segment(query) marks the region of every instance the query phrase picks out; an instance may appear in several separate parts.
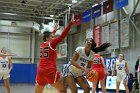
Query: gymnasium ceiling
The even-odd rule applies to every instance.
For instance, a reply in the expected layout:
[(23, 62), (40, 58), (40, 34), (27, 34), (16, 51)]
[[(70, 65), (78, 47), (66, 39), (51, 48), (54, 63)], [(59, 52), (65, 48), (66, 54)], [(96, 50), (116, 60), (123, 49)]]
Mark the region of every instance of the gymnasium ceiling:
[(84, 12), (87, 9), (91, 8), (91, 6), (102, 1), (103, 0), (77, 0), (77, 3), (72, 3), (72, 0), (0, 0), (0, 19), (11, 20), (27, 20), (41, 22), (44, 20), (52, 20), (52, 18), (50, 15), (54, 15), (53, 19), (54, 18), (55, 19), (63, 20), (64, 19), (64, 15), (65, 13), (69, 13), (69, 9), (71, 9), (70, 13), (76, 13), (76, 14)]

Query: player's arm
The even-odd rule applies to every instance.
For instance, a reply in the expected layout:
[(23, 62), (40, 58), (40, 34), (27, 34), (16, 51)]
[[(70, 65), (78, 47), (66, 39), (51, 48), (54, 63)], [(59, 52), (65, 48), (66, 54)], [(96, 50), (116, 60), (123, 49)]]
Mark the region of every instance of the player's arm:
[(0, 53), (0, 56), (15, 56), (15, 54), (8, 54)]
[(116, 68), (116, 62), (115, 62), (113, 67), (112, 70), (112, 76), (114, 76), (114, 72)]
[(106, 74), (108, 75), (108, 70), (104, 62), (104, 59), (101, 55), (101, 61), (104, 68)]
[(128, 77), (130, 77), (129, 70), (127, 64), (127, 62), (125, 62), (125, 65), (126, 71), (128, 75)]
[(68, 35), (68, 31), (69, 32), (72, 25), (74, 21), (74, 14), (71, 21), (63, 31), (60, 36), (57, 37), (53, 39), (50, 43), (51, 47), (55, 49), (56, 49), (56, 46), (61, 42), (63, 42), (61, 41), (65, 39), (64, 38)]
[(10, 67), (9, 72), (10, 73), (13, 67), (12, 63), (12, 59), (10, 55), (8, 58)]
[(93, 63), (92, 59), (91, 61), (88, 62), (87, 68), (91, 68), (91, 67)]
[(80, 66), (77, 62), (78, 58), (79, 58), (79, 54), (75, 51), (72, 58), (71, 63), (73, 65), (78, 68), (82, 70), (85, 70), (85, 68)]
[(71, 26), (72, 26), (72, 22), (71, 21), (63, 31), (60, 36), (57, 37), (53, 39), (50, 43), (51, 47), (55, 49), (57, 45), (61, 42), (62, 42), (63, 39), (67, 36)]
[(56, 24), (53, 31), (52, 32), (53, 35), (55, 35), (55, 34), (59, 28), (59, 26), (60, 25)]
[(0, 56), (5, 56), (5, 54), (4, 53), (0, 53)]

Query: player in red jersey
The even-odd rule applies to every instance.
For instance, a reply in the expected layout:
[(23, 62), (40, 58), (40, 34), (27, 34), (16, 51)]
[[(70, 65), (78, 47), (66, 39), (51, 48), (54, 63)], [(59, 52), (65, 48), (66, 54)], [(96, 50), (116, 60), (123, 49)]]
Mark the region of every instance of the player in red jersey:
[(74, 21), (74, 16), (72, 16), (72, 20), (71, 21), (64, 30), (61, 35), (55, 38), (53, 38), (53, 33), (49, 32), (44, 32), (44, 34), (43, 38), (44, 42), (41, 43), (40, 48), (40, 62), (38, 66), (36, 78), (36, 83), (37, 83), (35, 88), (35, 92), (33, 93), (42, 93), (43, 90), (45, 85), (48, 84), (50, 84), (57, 89), (61, 93), (66, 93), (66, 89), (64, 84), (63, 83), (60, 79), (60, 75), (57, 70), (56, 62), (57, 56), (56, 48), (61, 41), (66, 37)]
[[(92, 69), (97, 71), (99, 76), (99, 80), (101, 85), (102, 91), (102, 93), (106, 93), (106, 90), (104, 82), (105, 74), (108, 74), (108, 71), (104, 63), (104, 58), (99, 54), (97, 53), (103, 51), (110, 46), (112, 45), (109, 43), (105, 43), (100, 46), (101, 47), (96, 47), (96, 43), (94, 42), (92, 49), (95, 53), (94, 56), (94, 60), (92, 64)], [(92, 93), (95, 93), (96, 88), (97, 84), (98, 81), (94, 82), (92, 82), (92, 86), (93, 84), (92, 89)]]

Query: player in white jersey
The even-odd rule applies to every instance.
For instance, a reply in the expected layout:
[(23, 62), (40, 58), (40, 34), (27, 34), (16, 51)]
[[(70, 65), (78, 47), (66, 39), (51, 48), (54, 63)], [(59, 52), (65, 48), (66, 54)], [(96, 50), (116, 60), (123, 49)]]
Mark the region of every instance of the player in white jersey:
[(86, 38), (85, 45), (84, 47), (77, 47), (75, 51), (69, 64), (65, 65), (64, 69), (63, 70), (63, 74), (65, 78), (66, 82), (70, 88), (72, 93), (76, 93), (78, 92), (77, 88), (77, 84), (76, 86), (77, 83), (82, 89), (83, 87), (84, 93), (89, 93), (90, 91), (90, 87), (86, 79), (84, 78), (83, 73), (85, 71), (89, 69), (87, 68), (91, 68), (87, 66), (89, 65), (92, 60), (93, 62), (93, 56), (94, 58), (93, 53), (91, 49), (92, 41), (91, 37), (90, 39), (89, 37), (87, 40)]
[(117, 61), (116, 59), (116, 63), (115, 61), (114, 67), (112, 71), (112, 76), (114, 76), (114, 72), (115, 68), (117, 72), (117, 76), (116, 87), (116, 93), (119, 93), (120, 82), (123, 80), (124, 88), (125, 86), (126, 93), (129, 93), (129, 90), (127, 84), (127, 73), (129, 78), (130, 77), (128, 67), (126, 61), (125, 62), (123, 54), (119, 54), (119, 57)]
[(84, 93), (89, 93), (90, 91), (90, 87), (86, 79), (84, 78), (83, 73), (83, 71), (85, 75), (86, 74), (91, 70), (91, 66), (94, 58), (94, 53), (92, 52), (98, 53), (96, 52), (106, 51), (104, 50), (112, 44), (108, 43), (105, 43), (98, 47), (96, 47), (96, 42), (91, 38), (87, 38), (85, 41), (85, 46), (83, 47), (77, 47), (73, 55), (72, 59), (69, 64), (64, 65), (63, 68), (63, 75), (65, 78), (66, 79), (66, 83), (68, 84), (70, 88), (72, 93), (77, 93), (77, 89), (76, 82), (82, 89), (83, 87)]
[[(3, 47), (1, 51), (0, 62), (0, 81), (3, 77), (5, 88), (6, 86), (7, 92), (7, 93), (11, 93), (10, 89), (10, 85), (9, 80), (10, 74), (9, 73), (11, 72), (12, 68), (12, 62), (11, 57), (7, 54), (6, 53), (5, 47), (4, 49)], [(10, 68), (9, 66), (10, 64)]]

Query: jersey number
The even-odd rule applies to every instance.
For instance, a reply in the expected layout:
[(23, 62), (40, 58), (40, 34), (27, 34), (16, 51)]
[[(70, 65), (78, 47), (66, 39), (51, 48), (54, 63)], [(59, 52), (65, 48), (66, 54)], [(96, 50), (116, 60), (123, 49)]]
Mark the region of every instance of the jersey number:
[(83, 63), (82, 62), (80, 66), (85, 67), (85, 64)]
[[(48, 51), (49, 49), (48, 47), (45, 47), (44, 50), (42, 51), (42, 48), (40, 48), (40, 57), (44, 56), (45, 58), (48, 58), (49, 57), (49, 51)], [(44, 51), (44, 52), (43, 51)], [(43, 52), (43, 53), (42, 52)]]
[(6, 68), (6, 64), (2, 64), (2, 68)]
[(102, 62), (101, 58), (97, 58), (95, 59), (94, 60), (94, 64), (101, 64), (101, 60)]
[(122, 70), (122, 66), (120, 66), (119, 65), (118, 70)]

